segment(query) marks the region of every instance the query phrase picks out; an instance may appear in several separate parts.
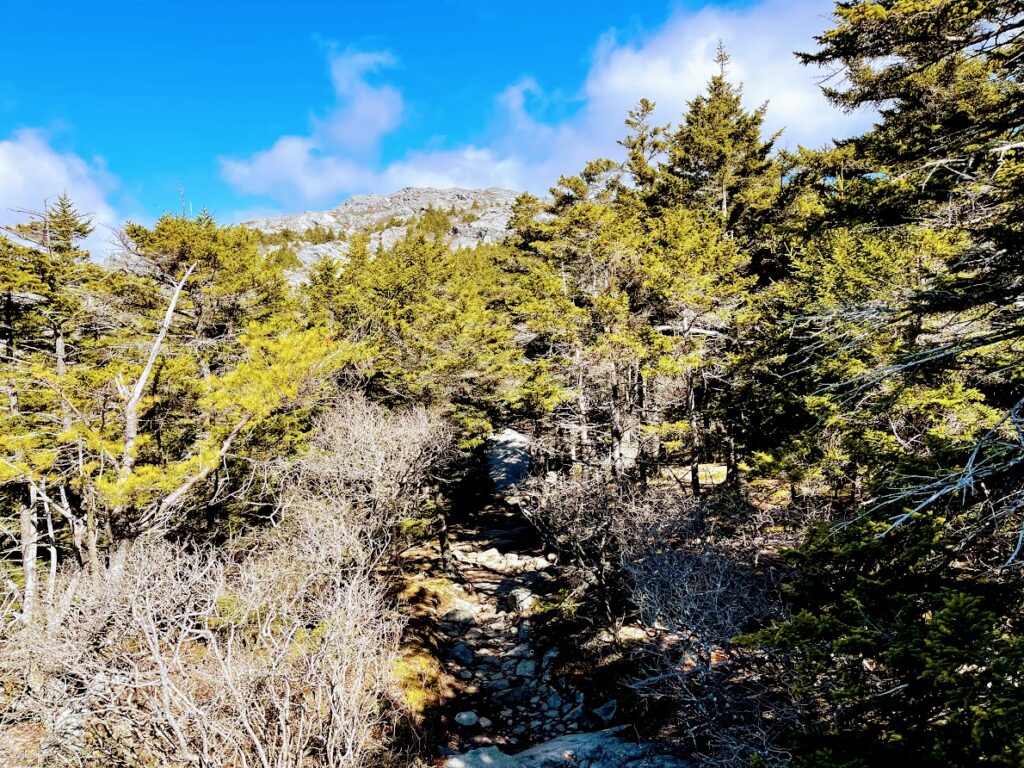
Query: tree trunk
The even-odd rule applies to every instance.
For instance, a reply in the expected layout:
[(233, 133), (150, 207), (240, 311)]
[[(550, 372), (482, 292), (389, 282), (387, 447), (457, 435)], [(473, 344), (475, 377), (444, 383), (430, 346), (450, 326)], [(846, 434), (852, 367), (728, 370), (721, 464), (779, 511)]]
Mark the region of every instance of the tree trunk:
[(651, 477), (657, 478), (660, 474), (663, 455), (661, 435), (656, 429), (662, 424), (662, 413), (654, 393), (651, 380), (643, 376), (642, 372), (638, 371), (639, 410), (641, 414), (642, 424), (652, 429), (648, 432), (641, 430), (641, 448), (640, 461), (642, 465), (641, 480), (645, 489), (647, 481)]
[(701, 486), (699, 469), (702, 447), (702, 430), (698, 407), (698, 400), (695, 383), (692, 374), (690, 380), (688, 403), (689, 421), (691, 429), (691, 485), (693, 496), (697, 498), (701, 497)]
[(622, 443), (623, 437), (622, 423), (623, 419), (621, 397), (621, 387), (617, 369), (611, 385), (611, 396), (610, 411), (611, 419), (610, 430), (611, 438), (610, 457), (612, 476), (617, 481), (621, 480), (623, 471)]
[(14, 357), (14, 315), (15, 307), (13, 297), (13, 291), (9, 289), (5, 293), (4, 310), (4, 320), (6, 327), (6, 332), (4, 340), (4, 360), (8, 362), (12, 362)]
[(588, 413), (589, 407), (586, 395), (585, 386), (585, 378), (581, 362), (581, 354), (578, 349), (576, 352), (576, 362), (579, 373), (577, 379), (578, 397), (577, 401), (580, 421), (578, 433), (579, 447), (579, 461), (586, 462), (588, 454), (588, 446), (590, 440), (588, 426)]
[[(184, 286), (196, 267), (194, 262), (187, 270), (175, 287), (156, 336), (153, 342), (146, 362), (132, 389), (123, 391), (126, 398), (124, 414), (123, 442), (124, 446), (118, 476), (119, 480), (126, 481), (131, 475), (136, 461), (135, 446), (138, 438), (139, 424), (139, 406), (165, 339), (174, 318), (174, 314)], [(122, 519), (126, 510), (119, 506), (112, 511), (106, 522), (112, 536), (116, 523), (119, 535), (128, 525), (128, 521)], [(114, 547), (113, 537), (110, 543)]]
[(438, 518), (438, 535), (439, 551), (442, 571), (445, 575), (453, 573), (451, 560), (447, 513), (444, 507), (441, 506)]
[[(54, 327), (54, 346), (56, 366), (56, 372), (59, 382), (63, 383), (67, 373), (66, 352), (66, 344), (63, 329), (58, 325)], [(65, 432), (71, 430), (73, 423), (71, 411), (65, 399), (61, 397), (61, 421), (62, 427)]]
[(45, 513), (45, 519), (47, 531), (49, 562), (49, 570), (46, 594), (46, 603), (48, 612), (52, 611), (54, 602), (54, 592), (55, 588), (58, 563), (58, 555), (53, 518), (52, 506), (44, 495), (43, 501)]
[(738, 485), (739, 481), (738, 461), (735, 441), (732, 435), (727, 433), (724, 439), (726, 444), (727, 456), (727, 464), (726, 483), (729, 485)]
[(38, 585), (37, 570), (38, 539), (36, 506), (37, 496), (35, 486), (29, 486), (29, 502), (22, 506), (20, 513), (21, 554), (24, 582), (22, 606), (22, 620), (25, 625), (30, 624), (33, 618), (36, 605)]
[(99, 555), (98, 540), (98, 524), (95, 506), (92, 499), (86, 500), (86, 524), (85, 539), (86, 559), (87, 567), (93, 576), (100, 576), (102, 572)]

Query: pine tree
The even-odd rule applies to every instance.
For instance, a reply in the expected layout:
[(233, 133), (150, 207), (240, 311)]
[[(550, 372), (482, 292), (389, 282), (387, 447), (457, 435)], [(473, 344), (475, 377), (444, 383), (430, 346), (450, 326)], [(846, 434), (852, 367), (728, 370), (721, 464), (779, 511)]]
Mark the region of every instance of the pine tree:
[(631, 187), (620, 190), (620, 201), (634, 193), (643, 205), (648, 206), (655, 202), (658, 189), (659, 165), (667, 145), (665, 137), (669, 126), (652, 126), (649, 121), (655, 110), (656, 104), (646, 99), (641, 99), (637, 106), (629, 112), (625, 124), (630, 130), (630, 134), (618, 143), (626, 149), (627, 155), (625, 166), (632, 183)]
[(727, 78), (728, 55), (720, 42), (715, 60), (719, 70), (708, 84), (707, 91), (689, 102), (682, 123), (668, 141), (668, 157), (662, 180), (664, 198), (671, 203), (680, 203), (718, 213), (727, 233), (744, 239), (754, 236), (761, 218), (769, 207), (779, 185), (779, 175), (771, 154), (777, 135), (762, 140), (763, 123), (767, 105), (762, 105), (750, 113), (742, 105), (742, 88), (734, 85)]
[[(1011, 385), (1020, 367), (1014, 362), (1024, 340), (1020, 244), (1024, 189), (1020, 186), (1019, 115), (1022, 36), (1001, 2), (965, 6), (938, 0), (922, 4), (862, 3), (837, 7), (836, 28), (818, 38), (822, 49), (803, 58), (810, 62), (841, 66), (849, 73), (845, 86), (828, 91), (835, 103), (847, 108), (870, 104), (881, 107), (881, 123), (852, 144), (867, 168), (849, 182), (842, 205), (834, 214), (859, 231), (870, 232), (880, 226), (918, 233), (920, 267), (914, 269), (918, 283), (908, 287), (902, 300), (876, 307), (852, 306), (849, 312), (874, 314), (877, 322), (901, 328), (906, 344), (886, 363), (863, 375), (887, 388), (955, 378), (984, 393), (987, 404), (1004, 412), (999, 424), (981, 433), (959, 461), (933, 468), (930, 478), (911, 483), (894, 478), (893, 496), (916, 510), (946, 494), (960, 495), (964, 505), (985, 504), (990, 496), (1015, 498), (1017, 483), (1013, 469), (1024, 453), (1014, 435), (1023, 403)], [(983, 481), (989, 490), (983, 497), (976, 491)]]
[(798, 443), (812, 446), (803, 454), (828, 483), (854, 492), (835, 496), (836, 511), (852, 518), (840, 529), (822, 527), (793, 555), (800, 574), (791, 587), (793, 605), (801, 609), (779, 626), (775, 641), (803, 664), (808, 702), (818, 713), (800, 748), (800, 764), (864, 766), (911, 761), (927, 766), (1018, 765), (1024, 748), (1013, 722), (1020, 718), (1020, 697), (1008, 691), (1021, 654), (1020, 569), (1001, 568), (1020, 540), (1020, 391), (1021, 314), (1019, 142), (1021, 56), (1019, 9), (1004, 3), (864, 2), (838, 4), (833, 29), (818, 37), (821, 49), (804, 60), (841, 68), (847, 77), (827, 93), (841, 107), (876, 106), (882, 117), (874, 129), (819, 160), (829, 170), (819, 188), (817, 224), (805, 233), (791, 262), (791, 316), (807, 333), (801, 360), (791, 367), (814, 380), (803, 402), (818, 422)]

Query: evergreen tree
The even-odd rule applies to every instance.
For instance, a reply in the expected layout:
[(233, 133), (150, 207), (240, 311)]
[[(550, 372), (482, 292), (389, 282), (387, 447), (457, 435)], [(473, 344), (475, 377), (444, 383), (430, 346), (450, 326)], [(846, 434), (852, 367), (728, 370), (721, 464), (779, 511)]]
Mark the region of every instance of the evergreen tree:
[(707, 91), (689, 102), (681, 124), (668, 141), (668, 160), (663, 174), (664, 196), (668, 201), (719, 213), (726, 233), (745, 240), (754, 236), (779, 187), (778, 169), (771, 155), (776, 136), (762, 140), (763, 122), (767, 104), (750, 113), (742, 105), (742, 89), (727, 80), (728, 55), (720, 42), (715, 61), (719, 69), (708, 84)]
[(856, 2), (837, 5), (836, 27), (819, 37), (820, 50), (804, 59), (842, 68), (845, 83), (827, 92), (843, 108), (877, 105), (882, 119), (873, 130), (819, 161), (845, 171), (826, 173), (817, 225), (806, 233), (792, 262), (791, 315), (809, 335), (799, 370), (814, 378), (803, 404), (820, 422), (801, 442), (829, 485), (853, 491), (835, 511), (848, 521), (842, 529), (815, 532), (794, 556), (800, 571), (791, 588), (794, 616), (778, 625), (773, 641), (794, 655), (804, 669), (806, 702), (816, 710), (799, 750), (801, 764), (856, 766), (912, 761), (926, 766), (1017, 765), (1021, 760), (1019, 695), (1008, 693), (1021, 648), (1019, 568), (999, 569), (1019, 541), (1020, 445), (1019, 433), (1020, 270), (1018, 160), (1021, 38), (1018, 15), (1006, 3), (959, 4), (938, 2)]
[[(324, 330), (298, 328), (295, 314), (273, 314), (239, 271), (218, 272), (219, 263), (254, 256), (243, 249), (250, 235), (241, 229), (221, 232), (209, 218), (166, 221), (154, 231), (132, 227), (138, 255), (153, 257), (141, 276), (92, 264), (76, 244), (85, 228), (58, 217), (59, 230), (35, 223), (25, 230), (50, 246), (45, 250), (3, 245), (24, 274), (37, 273), (31, 313), (39, 319), (8, 334), (14, 352), (3, 362), (2, 377), (8, 396), (0, 482), (11, 495), (32, 500), (32, 511), (45, 510), (50, 533), (55, 549), (70, 550), (97, 575), (115, 563), (118, 552), (152, 527), (196, 526), (189, 513), (197, 507), (211, 509), (196, 498), (204, 490), (214, 499), (230, 495), (228, 479), (216, 477), (244, 442), (251, 460), (272, 440), (281, 447), (282, 436), (272, 434), (295, 412), (297, 396), (314, 397), (313, 386), (339, 359), (340, 350), (327, 344)], [(249, 262), (265, 285), (276, 285), (273, 273)], [(166, 246), (159, 254), (143, 249), (158, 242)], [(168, 229), (185, 236), (175, 241)], [(238, 313), (248, 305), (249, 317)]]
[(620, 192), (623, 202), (632, 192), (644, 206), (648, 206), (656, 202), (658, 192), (659, 164), (667, 145), (665, 136), (669, 126), (652, 126), (649, 121), (657, 105), (646, 99), (641, 99), (637, 106), (629, 112), (625, 124), (630, 130), (629, 135), (618, 143), (626, 149), (627, 155), (624, 169), (628, 172), (632, 186), (624, 189)]
[(924, 257), (929, 263), (914, 291), (886, 311), (886, 322), (902, 325), (910, 343), (889, 365), (873, 372), (876, 379), (905, 376), (963, 377), (983, 391), (987, 402), (1005, 412), (999, 427), (980, 435), (974, 459), (933, 472), (934, 480), (907, 487), (913, 504), (926, 503), (936, 495), (966, 493), (966, 503), (983, 503), (976, 490), (983, 481), (998, 495), (1016, 498), (1012, 469), (1024, 456), (1014, 435), (1023, 403), (1015, 394), (1012, 382), (1017, 375), (1016, 359), (1024, 333), (1020, 248), (1024, 188), (1020, 184), (1021, 50), (1024, 43), (1010, 3), (985, 2), (968, 5), (937, 1), (911, 4), (891, 2), (843, 4), (837, 7), (836, 28), (819, 37), (821, 50), (804, 56), (806, 61), (842, 67), (848, 74), (846, 87), (828, 90), (834, 101), (845, 108), (877, 104), (883, 118), (877, 127), (854, 143), (871, 170), (857, 177), (839, 214), (867, 227), (925, 227), (931, 234)]

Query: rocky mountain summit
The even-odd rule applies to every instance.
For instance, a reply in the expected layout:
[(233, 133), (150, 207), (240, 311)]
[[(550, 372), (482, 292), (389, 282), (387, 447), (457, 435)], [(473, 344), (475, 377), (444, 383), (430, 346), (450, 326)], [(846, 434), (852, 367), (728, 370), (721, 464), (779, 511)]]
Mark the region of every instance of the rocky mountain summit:
[[(346, 237), (362, 232), (370, 233), (370, 249), (389, 248), (404, 234), (409, 223), (431, 209), (448, 215), (451, 227), (448, 239), (453, 248), (474, 247), (480, 244), (499, 242), (507, 235), (512, 206), (518, 192), (499, 188), (477, 189), (406, 188), (394, 193), (385, 195), (357, 195), (331, 210), (306, 212), (251, 220), (244, 225), (269, 235), (292, 234), (297, 238), (293, 247), (304, 264), (310, 264), (323, 254), (342, 255), (347, 251)], [(304, 234), (314, 229), (332, 231), (338, 238), (327, 242), (312, 243), (303, 239)]]

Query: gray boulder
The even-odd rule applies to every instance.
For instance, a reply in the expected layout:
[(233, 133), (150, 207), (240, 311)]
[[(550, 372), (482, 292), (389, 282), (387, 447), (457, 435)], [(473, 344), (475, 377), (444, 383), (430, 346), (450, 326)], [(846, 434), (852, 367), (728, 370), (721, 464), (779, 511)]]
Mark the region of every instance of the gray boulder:
[(495, 747), (474, 750), (463, 755), (452, 757), (444, 764), (445, 768), (570, 768), (576, 766), (587, 766), (591, 768), (693, 768), (693, 763), (665, 754), (657, 744), (636, 744), (618, 736), (625, 728), (616, 728), (591, 733), (567, 734), (535, 746), (510, 757)]
[(472, 711), (464, 711), (458, 713), (455, 717), (455, 721), (460, 725), (466, 727), (470, 727), (477, 724), (479, 720), (478, 715)]
[(453, 647), (450, 653), (451, 658), (458, 663), (467, 666), (473, 664), (475, 658), (475, 654), (472, 648), (464, 642), (460, 642)]
[(462, 600), (457, 600), (455, 606), (441, 617), (444, 622), (465, 624), (473, 623), (476, 617), (473, 604)]
[(590, 733), (564, 735), (519, 753), (515, 757), (524, 768), (565, 768), (588, 763), (592, 768), (652, 768), (656, 766), (663, 768), (692, 768), (692, 764), (661, 752), (657, 744), (637, 744), (618, 737), (624, 728), (616, 728)]
[(521, 643), (506, 653), (507, 656), (511, 658), (518, 658), (522, 659), (532, 657), (532, 649), (529, 643)]
[(537, 666), (536, 661), (529, 659), (521, 660), (516, 667), (516, 675), (520, 677), (532, 677), (536, 674)]
[(617, 699), (612, 699), (606, 703), (592, 710), (594, 715), (600, 719), (603, 723), (608, 724), (614, 719), (618, 705)]

